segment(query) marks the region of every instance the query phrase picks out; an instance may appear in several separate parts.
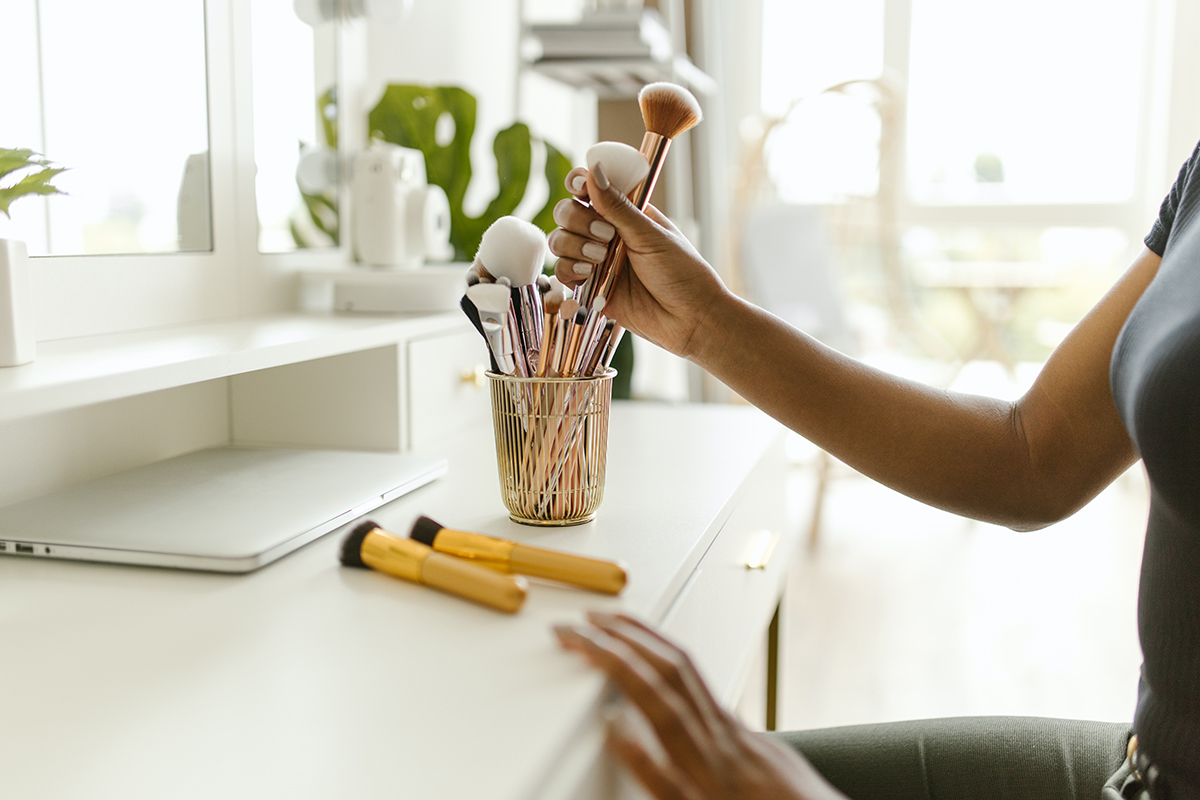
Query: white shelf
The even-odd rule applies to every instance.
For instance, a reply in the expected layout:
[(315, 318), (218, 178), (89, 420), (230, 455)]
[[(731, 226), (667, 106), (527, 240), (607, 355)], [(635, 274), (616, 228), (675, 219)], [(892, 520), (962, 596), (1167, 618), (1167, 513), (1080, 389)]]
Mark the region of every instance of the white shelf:
[(594, 91), (599, 98), (612, 99), (636, 98), (643, 85), (660, 81), (683, 82), (697, 92), (706, 95), (716, 93), (717, 83), (685, 57), (677, 57), (668, 61), (659, 61), (649, 58), (548, 58), (526, 63), (527, 68), (570, 86)]
[(460, 312), (376, 316), (354, 315), (279, 314), (39, 343), (36, 361), (23, 366), (0, 369), (0, 421), (16, 419), (274, 367), (376, 348), (468, 324)]

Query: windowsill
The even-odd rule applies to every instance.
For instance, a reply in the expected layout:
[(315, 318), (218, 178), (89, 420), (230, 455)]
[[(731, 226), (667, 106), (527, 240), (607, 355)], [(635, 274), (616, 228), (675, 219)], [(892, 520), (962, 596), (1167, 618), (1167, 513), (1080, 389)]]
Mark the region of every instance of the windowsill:
[(0, 422), (48, 413), (263, 369), (380, 347), (466, 323), (461, 314), (446, 312), (429, 314), (355, 315), (321, 314), (272, 314), (131, 332), (75, 338), (39, 343), (35, 362), (25, 365), (0, 369)]

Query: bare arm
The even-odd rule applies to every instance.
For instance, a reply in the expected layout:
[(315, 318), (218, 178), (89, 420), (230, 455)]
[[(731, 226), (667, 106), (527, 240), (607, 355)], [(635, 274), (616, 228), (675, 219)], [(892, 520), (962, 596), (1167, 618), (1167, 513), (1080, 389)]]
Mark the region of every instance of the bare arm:
[(566, 200), (555, 217), (564, 228), (551, 235), (551, 249), (562, 257), (557, 270), (563, 282), (579, 282), (578, 265), (588, 262), (582, 244), (599, 239), (591, 223), (602, 217), (618, 229), (630, 252), (630, 262), (605, 311), (629, 329), (702, 366), (755, 405), (862, 472), (916, 499), (960, 514), (1021, 529), (1039, 528), (1075, 512), (1137, 458), (1114, 406), (1107, 376), (1114, 342), (1128, 314), (1158, 269), (1159, 257), (1145, 250), (1131, 268), (1058, 348), (1029, 392), (1015, 403), (935, 389), (872, 369), (823, 345), (766, 312), (732, 295), (668, 221), (654, 210), (644, 216), (593, 174), (587, 183), (593, 209)]

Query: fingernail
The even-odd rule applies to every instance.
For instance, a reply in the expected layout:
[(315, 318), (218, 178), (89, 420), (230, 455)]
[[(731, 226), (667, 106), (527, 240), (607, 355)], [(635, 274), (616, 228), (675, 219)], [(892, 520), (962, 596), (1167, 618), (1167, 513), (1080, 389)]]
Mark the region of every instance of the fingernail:
[(583, 191), (586, 185), (586, 176), (577, 176), (571, 180), (571, 190), (574, 192), (579, 193)]
[(611, 224), (597, 219), (590, 224), (589, 229), (593, 236), (603, 241), (608, 241), (612, 239), (615, 234), (615, 228)]
[(575, 262), (574, 271), (577, 276), (586, 277), (590, 276), (594, 267), (591, 263), (583, 262)]
[(601, 163), (597, 162), (591, 170), (591, 172), (599, 189), (604, 190), (608, 190), (610, 186), (610, 182), (606, 175)]
[(606, 246), (593, 242), (587, 242), (582, 247), (582, 252), (585, 258), (589, 260), (597, 263), (605, 257), (607, 250)]

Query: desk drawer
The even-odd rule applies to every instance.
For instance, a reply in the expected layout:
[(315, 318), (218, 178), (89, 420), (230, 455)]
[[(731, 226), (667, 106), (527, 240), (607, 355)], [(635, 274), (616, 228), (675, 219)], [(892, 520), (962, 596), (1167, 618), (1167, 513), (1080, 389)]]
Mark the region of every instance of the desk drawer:
[(486, 379), (482, 376), (488, 365), (486, 344), (474, 329), (457, 332), (432, 338), (412, 340), (407, 344), (409, 413), (409, 447), (420, 447), (489, 415), (490, 405)]
[[(747, 668), (763, 638), (781, 593), (787, 566), (800, 533), (797, 526), (786, 526), (785, 460), (781, 438), (746, 481), (740, 500), (662, 623), (666, 634), (688, 650), (715, 694), (725, 705), (735, 701)], [(748, 569), (747, 558), (763, 530), (779, 536), (764, 569)]]

